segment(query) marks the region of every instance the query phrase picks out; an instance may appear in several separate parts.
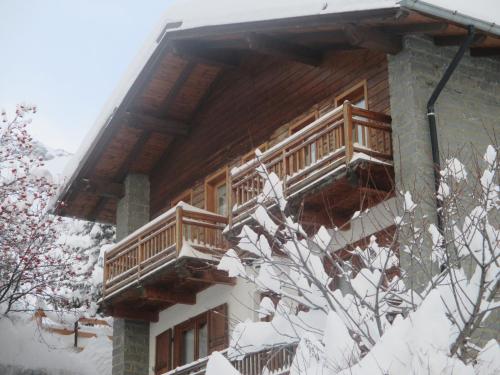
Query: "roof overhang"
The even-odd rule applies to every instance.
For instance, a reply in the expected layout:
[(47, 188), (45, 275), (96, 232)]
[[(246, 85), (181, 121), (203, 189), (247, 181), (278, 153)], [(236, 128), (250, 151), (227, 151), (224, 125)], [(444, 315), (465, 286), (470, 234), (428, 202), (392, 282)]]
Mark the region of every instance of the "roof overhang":
[[(423, 2), (409, 0), (396, 7), (291, 17), (278, 19), (183, 28), (181, 22), (168, 22), (159, 26), (100, 115), (85, 144), (81, 148), (66, 173), (69, 177), (57, 198), (66, 203), (59, 214), (104, 222), (113, 222), (116, 203), (123, 193), (122, 183), (127, 173), (150, 173), (158, 163), (163, 162), (171, 142), (177, 137), (187, 136), (218, 78), (227, 70), (238, 69), (238, 58), (234, 59), (234, 52), (278, 54), (282, 57), (313, 65), (321, 63), (321, 56), (330, 50), (356, 48), (380, 49), (388, 53), (397, 53), (402, 35), (410, 33), (425, 34), (452, 44), (466, 34), (465, 24), (469, 19), (434, 14), (437, 10), (430, 11)], [(484, 38), (474, 47), (500, 48), (500, 39), (496, 39), (498, 30), (494, 25), (487, 30), (483, 24)], [(186, 92), (194, 93), (187, 99)], [(200, 84), (202, 75), (206, 79)]]

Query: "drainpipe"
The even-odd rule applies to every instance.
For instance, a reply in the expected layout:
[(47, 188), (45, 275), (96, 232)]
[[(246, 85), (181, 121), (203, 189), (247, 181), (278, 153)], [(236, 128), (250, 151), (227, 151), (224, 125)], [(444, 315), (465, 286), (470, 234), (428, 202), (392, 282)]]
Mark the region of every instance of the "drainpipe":
[(441, 164), (440, 166), (439, 146), (436, 125), (435, 103), (449, 79), (458, 65), (464, 54), (474, 40), (475, 32), (475, 28), (473, 25), (469, 25), (467, 38), (465, 39), (441, 78), (431, 95), (427, 103), (427, 116), (429, 125), (429, 129), (431, 141), (432, 156), (434, 168), (434, 182), (436, 195), (437, 217), (437, 225), (440, 232), (443, 233), (443, 219), (441, 210), (442, 206), (441, 200), (437, 199), (437, 194), (439, 189)]

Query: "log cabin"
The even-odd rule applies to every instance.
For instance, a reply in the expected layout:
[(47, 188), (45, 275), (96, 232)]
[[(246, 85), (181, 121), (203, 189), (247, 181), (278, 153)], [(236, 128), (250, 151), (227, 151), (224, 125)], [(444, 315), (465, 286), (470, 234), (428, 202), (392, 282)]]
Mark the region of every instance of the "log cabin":
[[(277, 1), (273, 6), (264, 1), (234, 3), (221, 0), (207, 2), (192, 0), (174, 3), (104, 109), (70, 169), (70, 177), (60, 194), (60, 215), (116, 225), (116, 245), (105, 256), (102, 307), (114, 319), (113, 375), (179, 374), (204, 373), (206, 358), (213, 350), (224, 351), (235, 322), (253, 318), (261, 296), (255, 287), (216, 270), (216, 258), (229, 248), (242, 225), (250, 225), (263, 182), (254, 169), (261, 162), (282, 179), (290, 206), (310, 234), (321, 226), (341, 228), (347, 239), (338, 249), (363, 240), (370, 235), (391, 236), (394, 221), (378, 218), (375, 225), (353, 223), (353, 213), (371, 208), (374, 216), (381, 205), (394, 205), (395, 192), (411, 184), (424, 193), (433, 187), (436, 142), (452, 150), (470, 141), (479, 147), (488, 143), (487, 130), (495, 131), (494, 119), (499, 118), (500, 32), (497, 24), (420, 1), (373, 0), (369, 1)], [(293, 357), (293, 347), (282, 347), (273, 356), (273, 363), (266, 362), (269, 353), (259, 352), (233, 363), (245, 375), (259, 374), (265, 364), (272, 370), (289, 366)], [(436, 135), (429, 128), (425, 104), (460, 46), (464, 53), (433, 114), (439, 128)], [(487, 128), (483, 133), (475, 128), (477, 118)], [(435, 215), (436, 207), (429, 207), (429, 216)]]

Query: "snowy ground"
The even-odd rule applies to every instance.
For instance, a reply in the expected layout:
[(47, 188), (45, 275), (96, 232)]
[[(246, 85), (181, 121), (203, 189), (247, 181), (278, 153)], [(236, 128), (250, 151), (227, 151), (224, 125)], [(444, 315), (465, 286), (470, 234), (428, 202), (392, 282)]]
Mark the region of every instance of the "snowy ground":
[(47, 332), (39, 328), (35, 320), (27, 315), (18, 315), (10, 318), (1, 317), (0, 322), (0, 365), (10, 365), (33, 370), (46, 370), (50, 373), (67, 372), (80, 375), (111, 374), (112, 343), (104, 331), (96, 337), (87, 340), (85, 348), (80, 352), (75, 351), (72, 346), (73, 342), (73, 336), (63, 336)]

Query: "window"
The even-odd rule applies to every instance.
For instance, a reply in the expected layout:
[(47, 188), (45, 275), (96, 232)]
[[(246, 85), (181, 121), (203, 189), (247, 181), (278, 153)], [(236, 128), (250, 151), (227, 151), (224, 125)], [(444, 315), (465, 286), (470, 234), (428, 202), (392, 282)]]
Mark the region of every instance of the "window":
[[(156, 369), (157, 373), (162, 368), (167, 368), (169, 369), (184, 365), (209, 355), (215, 350), (220, 351), (228, 347), (228, 315), (227, 304), (223, 304), (205, 312), (186, 321), (165, 332), (170, 335), (168, 342), (171, 343), (171, 332), (174, 331), (173, 342), (173, 350), (169, 355), (168, 366), (164, 365), (166, 361), (163, 349), (159, 350), (158, 344), (163, 342), (159, 339), (161, 335), (157, 336), (156, 361), (157, 364)], [(173, 357), (172, 363), (170, 360), (172, 353)], [(169, 366), (171, 362), (174, 366)]]
[(188, 189), (177, 196), (173, 199), (171, 201), (171, 207), (173, 207), (178, 203), (182, 201), (189, 204), (192, 204), (192, 190), (190, 189)]
[[(253, 150), (246, 154), (242, 157), (242, 163), (245, 163), (255, 158), (255, 149), (251, 149)], [(255, 147), (257, 148), (262, 152), (266, 151), (268, 147), (267, 146), (267, 142)]]
[(208, 178), (205, 183), (205, 205), (207, 210), (211, 211), (224, 216), (227, 216), (228, 212), (227, 170), (226, 168), (225, 169)]
[[(304, 154), (302, 158), (292, 161), (292, 163), (297, 164), (292, 167), (292, 170), (297, 171), (302, 169), (316, 162), (317, 158), (317, 148), (316, 141), (305, 148)], [(293, 125), (290, 127), (289, 134), (291, 135), (296, 133), (316, 120), (318, 115), (317, 111), (313, 111), (295, 121)]]
[(177, 357), (179, 361), (178, 365), (183, 365), (194, 361), (207, 355), (208, 351), (208, 337), (207, 333), (208, 321), (208, 313), (204, 313), (183, 323), (175, 327), (175, 332), (177, 343), (176, 347), (178, 348)]
[[(367, 102), (367, 88), (366, 79), (354, 86), (335, 98), (336, 106), (338, 106), (344, 103), (344, 101), (349, 100), (353, 106), (360, 107), (358, 108), (368, 109)], [(368, 147), (369, 143), (369, 139), (368, 128), (361, 126), (356, 127), (357, 130), (354, 134), (355, 142), (363, 146)]]

